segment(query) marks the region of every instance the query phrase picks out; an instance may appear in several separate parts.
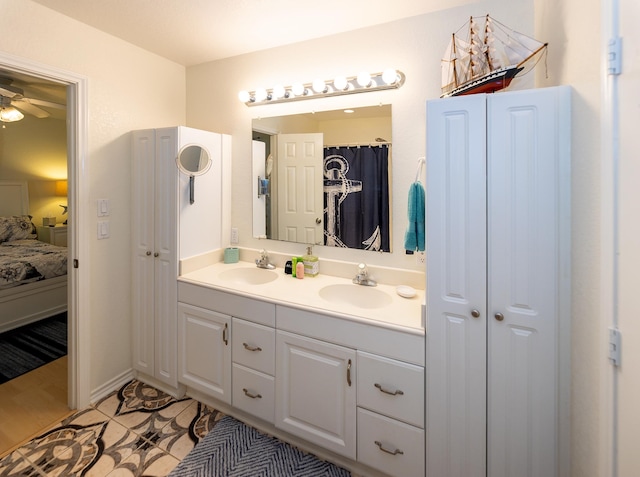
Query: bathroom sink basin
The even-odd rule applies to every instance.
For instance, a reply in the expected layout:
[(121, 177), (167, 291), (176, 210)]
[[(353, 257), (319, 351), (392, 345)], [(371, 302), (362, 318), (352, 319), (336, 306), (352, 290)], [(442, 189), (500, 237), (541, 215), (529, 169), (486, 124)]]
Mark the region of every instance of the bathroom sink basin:
[(255, 285), (265, 284), (275, 280), (278, 276), (276, 272), (271, 270), (258, 268), (247, 268), (237, 268), (223, 271), (218, 275), (222, 279), (240, 284)]
[(323, 287), (319, 293), (320, 297), (329, 302), (345, 304), (368, 309), (380, 308), (391, 304), (392, 298), (385, 292), (373, 287), (351, 284), (336, 284)]

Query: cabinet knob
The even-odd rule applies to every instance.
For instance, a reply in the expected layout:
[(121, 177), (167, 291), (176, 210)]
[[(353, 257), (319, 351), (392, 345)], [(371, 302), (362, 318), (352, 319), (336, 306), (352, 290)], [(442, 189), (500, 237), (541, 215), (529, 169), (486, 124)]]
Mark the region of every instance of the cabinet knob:
[(158, 251), (157, 253), (156, 251), (153, 255), (155, 256), (153, 257), (158, 257), (159, 255)]
[(351, 387), (352, 384), (351, 379), (351, 369), (352, 363), (351, 359), (348, 360), (347, 369), (347, 382), (349, 387)]
[(476, 309), (473, 309), (471, 312), (471, 316), (475, 318), (479, 318), (480, 316), (480, 311)]
[(498, 312), (497, 314), (496, 312), (494, 316), (497, 321), (502, 321), (504, 320), (504, 316), (503, 314)]
[(146, 251), (146, 255), (149, 256), (153, 253), (150, 251)]
[(222, 339), (225, 345), (228, 345), (228, 335), (227, 337), (228, 329), (228, 324), (226, 323), (225, 322), (224, 327), (222, 334)]

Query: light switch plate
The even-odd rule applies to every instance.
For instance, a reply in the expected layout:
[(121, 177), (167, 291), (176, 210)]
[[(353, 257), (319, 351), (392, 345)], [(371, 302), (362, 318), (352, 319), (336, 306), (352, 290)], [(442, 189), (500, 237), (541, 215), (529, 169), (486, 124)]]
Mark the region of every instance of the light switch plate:
[(97, 202), (97, 216), (99, 217), (108, 216), (110, 211), (110, 203), (109, 199), (98, 199)]
[(99, 240), (109, 238), (110, 234), (109, 227), (109, 221), (98, 221), (98, 224), (97, 237)]

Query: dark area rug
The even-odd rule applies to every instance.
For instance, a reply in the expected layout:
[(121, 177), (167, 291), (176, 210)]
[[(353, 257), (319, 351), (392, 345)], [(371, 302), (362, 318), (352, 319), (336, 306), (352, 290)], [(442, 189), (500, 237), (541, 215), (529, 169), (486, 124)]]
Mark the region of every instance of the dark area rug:
[(33, 323), (0, 334), (0, 384), (40, 367), (67, 354), (67, 312)]
[(350, 477), (350, 472), (302, 451), (273, 437), (261, 433), (229, 416), (224, 416), (213, 429), (185, 458), (171, 473), (169, 477), (294, 477)]

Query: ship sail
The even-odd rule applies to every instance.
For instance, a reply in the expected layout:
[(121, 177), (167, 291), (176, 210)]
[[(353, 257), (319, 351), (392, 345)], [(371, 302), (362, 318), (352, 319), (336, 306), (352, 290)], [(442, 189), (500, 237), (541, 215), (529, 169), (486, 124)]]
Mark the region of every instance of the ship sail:
[[(484, 17), (470, 18), (468, 23), (453, 35), (442, 60), (442, 97), (485, 92), (494, 92), (508, 86), (513, 78), (524, 69), (524, 65), (546, 49), (547, 44), (513, 30), (488, 15)], [(484, 23), (478, 20), (484, 18)]]

